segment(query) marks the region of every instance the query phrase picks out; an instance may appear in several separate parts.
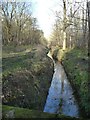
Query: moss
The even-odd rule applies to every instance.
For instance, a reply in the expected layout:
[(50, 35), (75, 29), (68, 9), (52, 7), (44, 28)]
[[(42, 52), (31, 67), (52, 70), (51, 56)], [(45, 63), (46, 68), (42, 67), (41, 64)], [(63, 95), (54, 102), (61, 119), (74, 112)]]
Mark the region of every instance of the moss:
[(8, 117), (5, 115), (7, 115), (9, 111), (14, 111), (13, 117), (16, 118), (55, 118), (53, 119), (57, 118), (61, 118), (61, 120), (85, 120), (81, 118), (79, 118), (71, 117), (63, 115), (57, 114), (53, 114), (45, 113), (40, 111), (27, 109), (23, 108), (16, 107), (6, 106), (4, 104), (2, 108), (3, 112), (2, 111), (3, 115), (2, 113), (3, 119)]

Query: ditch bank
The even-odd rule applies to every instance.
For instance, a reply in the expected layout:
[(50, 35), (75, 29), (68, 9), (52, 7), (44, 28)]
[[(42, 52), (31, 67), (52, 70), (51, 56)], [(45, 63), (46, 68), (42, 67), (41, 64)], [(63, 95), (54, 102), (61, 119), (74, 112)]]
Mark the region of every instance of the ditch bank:
[(2, 92), (3, 90), (2, 97), (2, 102), (5, 106), (6, 105), (17, 107), (20, 107), (30, 109), (41, 110), (42, 112), (45, 102), (48, 92), (51, 83), (51, 79), (53, 74), (53, 64), (51, 59), (47, 57), (46, 49), (43, 46), (39, 45), (35, 46), (37, 47), (30, 48), (30, 52), (28, 49), (29, 52), (24, 51), (16, 52), (14, 50), (13, 56), (9, 53), (11, 53), (11, 50), (8, 54), (6, 50), (5, 54), (7, 56), (3, 56), (2, 60), (3, 64), (2, 69), (3, 69), (2, 74)]
[(67, 52), (66, 52), (62, 59), (62, 64), (65, 70), (67, 76), (69, 80), (74, 91), (75, 97), (77, 100), (79, 107), (80, 115), (86, 119), (86, 118), (90, 118), (90, 114), (89, 116), (90, 110), (90, 106), (89, 102), (90, 98), (88, 85), (88, 59), (87, 50), (83, 50), (75, 48), (71, 50)]

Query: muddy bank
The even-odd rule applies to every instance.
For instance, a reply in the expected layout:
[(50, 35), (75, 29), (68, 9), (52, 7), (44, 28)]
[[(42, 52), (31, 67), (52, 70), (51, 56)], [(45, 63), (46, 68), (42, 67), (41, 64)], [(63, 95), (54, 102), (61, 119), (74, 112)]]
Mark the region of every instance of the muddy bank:
[(32, 49), (28, 52), (22, 53), (24, 54), (19, 53), (17, 54), (13, 54), (13, 57), (9, 55), (7, 55), (7, 57), (2, 59), (3, 63), (3, 68), (2, 66), (3, 72), (2, 81), (3, 81), (2, 85), (3, 97), (3, 101), (2, 99), (3, 104), (8, 105), (22, 107), (26, 108), (39, 110), (43, 110), (45, 102), (50, 85), (53, 73), (53, 64), (51, 59), (47, 57), (47, 53), (46, 49), (41, 46), (38, 46)]

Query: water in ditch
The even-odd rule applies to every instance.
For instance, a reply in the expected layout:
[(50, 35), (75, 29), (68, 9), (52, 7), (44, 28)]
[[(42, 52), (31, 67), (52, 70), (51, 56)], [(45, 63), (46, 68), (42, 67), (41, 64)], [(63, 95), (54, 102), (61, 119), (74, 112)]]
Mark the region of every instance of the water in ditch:
[(78, 105), (73, 94), (73, 91), (71, 86), (68, 80), (63, 67), (59, 62), (55, 63), (54, 64), (54, 72), (50, 88), (49, 87), (49, 92), (47, 97), (46, 102), (44, 109), (44, 112), (51, 113), (56, 113), (63, 114), (68, 116), (79, 117), (79, 112)]

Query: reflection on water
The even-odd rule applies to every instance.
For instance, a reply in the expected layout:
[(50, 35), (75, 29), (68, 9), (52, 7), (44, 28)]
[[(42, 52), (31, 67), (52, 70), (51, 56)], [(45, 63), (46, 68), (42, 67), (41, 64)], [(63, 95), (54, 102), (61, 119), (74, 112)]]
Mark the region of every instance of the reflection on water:
[(58, 62), (54, 65), (54, 72), (55, 70), (52, 80), (51, 85), (49, 89), (49, 91), (46, 102), (44, 109), (44, 112), (53, 113), (57, 113), (64, 114), (68, 116), (73, 116), (78, 117), (79, 115), (78, 106), (73, 95), (73, 91), (71, 87), (69, 82), (68, 81), (62, 65)]

